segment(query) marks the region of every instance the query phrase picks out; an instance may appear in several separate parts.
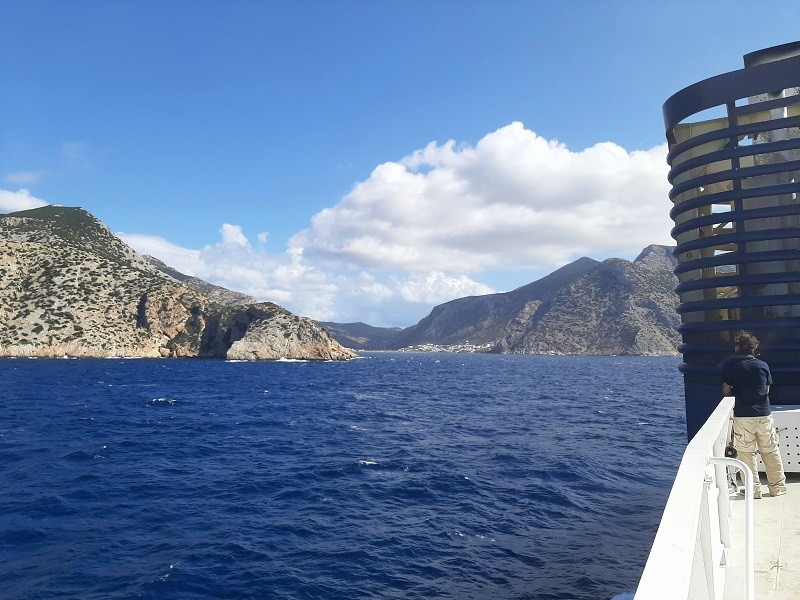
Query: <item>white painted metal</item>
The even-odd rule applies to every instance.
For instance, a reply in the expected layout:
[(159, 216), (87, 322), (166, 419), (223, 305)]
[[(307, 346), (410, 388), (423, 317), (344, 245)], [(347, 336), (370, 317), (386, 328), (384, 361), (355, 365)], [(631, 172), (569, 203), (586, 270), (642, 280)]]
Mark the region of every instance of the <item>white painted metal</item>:
[[(729, 528), (731, 509), (725, 465), (735, 464), (740, 468), (745, 465), (739, 461), (724, 458), (724, 449), (730, 428), (734, 401), (733, 397), (725, 397), (687, 447), (680, 465), (652, 548), (635, 596), (635, 600), (720, 600), (724, 591), (728, 549), (731, 543)], [(750, 520), (747, 529), (752, 534), (752, 503), (753, 477), (745, 467), (746, 492), (748, 499), (746, 518)], [(753, 561), (751, 557), (746, 568), (750, 569), (748, 593), (753, 592)]]
[[(744, 462), (737, 459), (725, 457), (710, 457), (709, 462), (713, 464), (732, 466), (741, 472), (745, 480), (745, 499), (746, 503), (745, 512), (745, 576), (747, 596), (747, 600), (755, 600), (755, 552), (754, 519), (754, 475)], [(721, 598), (724, 591), (724, 585), (717, 597)]]
[[(800, 473), (800, 406), (779, 405), (771, 407), (776, 429), (781, 437), (779, 447), (785, 473)], [(759, 455), (758, 467), (761, 472), (766, 471)]]

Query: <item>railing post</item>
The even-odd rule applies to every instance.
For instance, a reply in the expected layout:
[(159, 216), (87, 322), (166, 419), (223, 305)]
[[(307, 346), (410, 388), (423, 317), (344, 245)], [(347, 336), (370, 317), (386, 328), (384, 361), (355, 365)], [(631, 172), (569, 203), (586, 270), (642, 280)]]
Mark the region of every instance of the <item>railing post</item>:
[(745, 483), (745, 499), (746, 503), (745, 518), (746, 523), (745, 532), (745, 577), (747, 600), (755, 600), (755, 585), (754, 570), (755, 566), (754, 545), (754, 475), (748, 466), (738, 459), (714, 456), (707, 459), (710, 464), (717, 464), (733, 466), (744, 473)]
[[(717, 496), (717, 505), (720, 516), (720, 538), (726, 552), (730, 549), (731, 544), (729, 519), (722, 519), (723, 514), (730, 517), (731, 513), (731, 507), (729, 499), (728, 472), (726, 466), (718, 464), (714, 466), (716, 486), (719, 492)], [(725, 447), (727, 440), (727, 436), (724, 440), (718, 438), (714, 444), (712, 456), (724, 456)]]

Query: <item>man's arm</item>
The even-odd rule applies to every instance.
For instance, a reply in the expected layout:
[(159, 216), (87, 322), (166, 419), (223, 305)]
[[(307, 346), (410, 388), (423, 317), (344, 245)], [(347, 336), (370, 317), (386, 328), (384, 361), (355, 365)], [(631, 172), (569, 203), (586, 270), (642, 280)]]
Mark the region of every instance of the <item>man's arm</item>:
[(722, 384), (722, 390), (723, 396), (732, 396), (733, 394), (733, 387), (728, 384), (724, 382)]

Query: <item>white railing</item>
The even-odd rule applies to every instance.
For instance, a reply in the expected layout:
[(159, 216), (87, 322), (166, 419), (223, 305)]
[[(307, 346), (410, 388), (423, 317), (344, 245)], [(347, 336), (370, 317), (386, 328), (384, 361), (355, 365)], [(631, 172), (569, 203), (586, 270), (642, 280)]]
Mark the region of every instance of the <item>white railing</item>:
[(734, 399), (726, 396), (687, 446), (666, 505), (657, 534), (635, 596), (635, 600), (720, 600), (724, 594), (727, 553), (731, 545), (730, 532), (731, 501), (729, 495), (726, 465), (737, 466), (745, 475), (746, 520), (746, 539), (740, 542), (746, 546), (746, 567), (744, 598), (754, 599), (753, 518), (753, 475), (741, 461), (724, 457), (724, 450), (730, 429)]

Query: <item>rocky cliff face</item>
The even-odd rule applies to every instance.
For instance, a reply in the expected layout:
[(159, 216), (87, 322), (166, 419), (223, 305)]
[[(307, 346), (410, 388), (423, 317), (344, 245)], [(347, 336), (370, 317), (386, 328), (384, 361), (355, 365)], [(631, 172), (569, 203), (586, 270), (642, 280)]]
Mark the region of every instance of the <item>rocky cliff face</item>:
[(260, 303), (225, 311), (222, 316), (209, 323), (204, 333), (203, 346), (210, 355), (223, 354), (228, 360), (264, 360), (281, 359), (344, 360), (356, 357), (355, 353), (333, 341), (329, 334), (310, 319), (297, 316), (272, 303)]
[[(83, 209), (51, 206), (0, 216), (0, 356), (151, 357), (223, 357), (253, 359), (272, 358), (349, 359), (356, 355), (331, 339), (323, 329), (272, 304), (249, 302), (250, 298), (156, 266), (133, 251), (90, 214)], [(237, 305), (235, 299), (246, 300)]]
[(475, 345), (493, 344), (508, 334), (507, 328), (531, 302), (542, 302), (552, 297), (558, 290), (592, 270), (599, 263), (591, 258), (582, 258), (537, 281), (510, 292), (460, 298), (435, 307), (430, 314), (417, 324), (402, 331), (394, 340), (395, 347), (417, 346), (426, 344), (449, 345), (469, 343)]
[(617, 259), (609, 259), (599, 264), (587, 274), (555, 293), (549, 301), (533, 306), (517, 315), (507, 335), (498, 342), (495, 351), (521, 353), (677, 355), (679, 317), (675, 311), (677, 297), (674, 292), (676, 281), (672, 272), (673, 259), (669, 248), (661, 246), (650, 246), (633, 262)]

